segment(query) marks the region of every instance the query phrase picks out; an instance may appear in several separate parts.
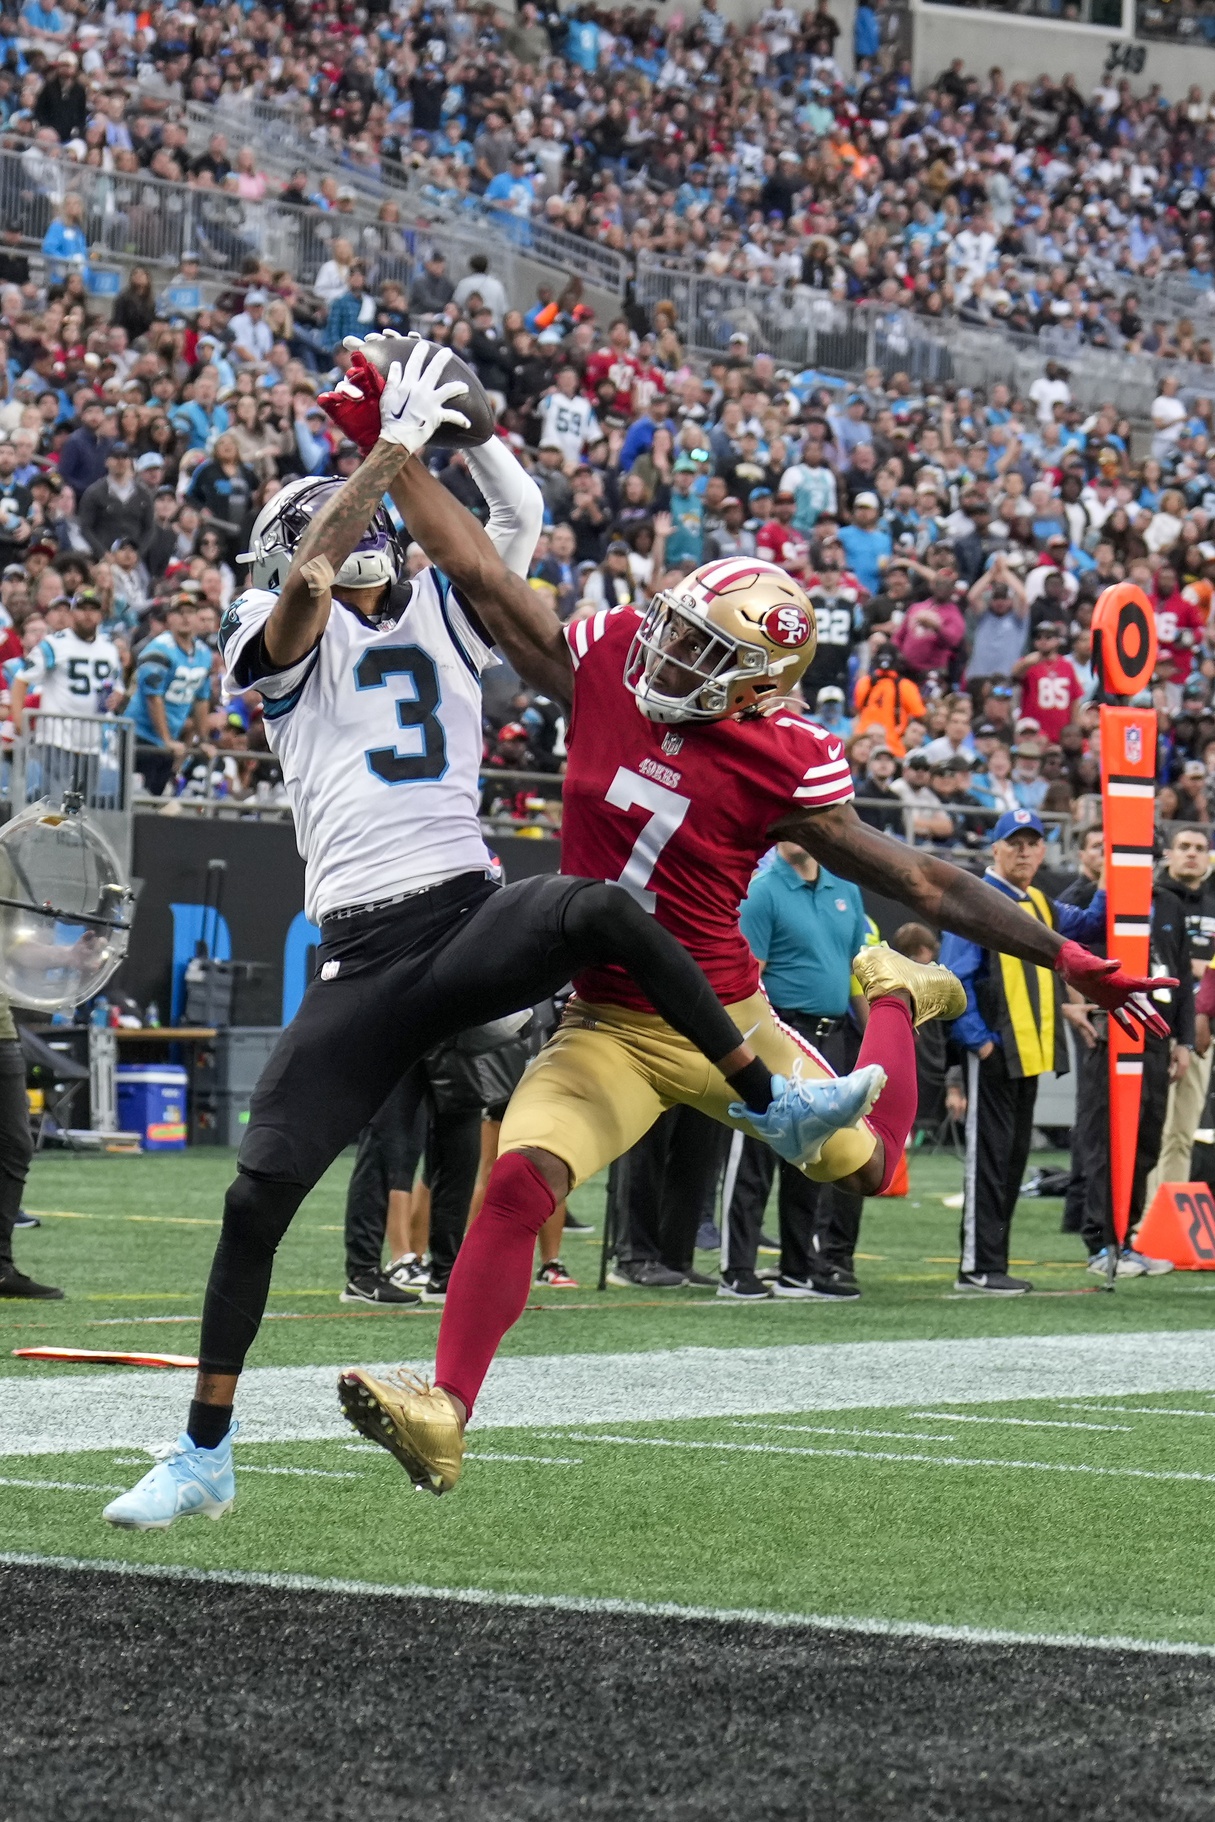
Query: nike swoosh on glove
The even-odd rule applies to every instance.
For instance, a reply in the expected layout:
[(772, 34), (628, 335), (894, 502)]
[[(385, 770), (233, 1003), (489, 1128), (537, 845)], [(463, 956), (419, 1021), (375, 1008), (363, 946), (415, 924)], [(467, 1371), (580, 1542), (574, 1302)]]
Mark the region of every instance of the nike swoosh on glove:
[(319, 395), (317, 402), (346, 437), (357, 445), (365, 456), (380, 438), (381, 430), (380, 397), (386, 384), (384, 378), (363, 353), (355, 351), (346, 374), (333, 390)]
[(1054, 961), (1054, 968), (1068, 984), (1077, 988), (1088, 999), (1109, 1013), (1129, 1035), (1136, 1036), (1140, 1025), (1153, 1036), (1167, 1038), (1170, 1034), (1168, 1023), (1151, 1005), (1147, 996), (1157, 990), (1175, 988), (1180, 984), (1173, 977), (1137, 977), (1126, 973), (1118, 960), (1097, 957), (1075, 941), (1065, 940)]

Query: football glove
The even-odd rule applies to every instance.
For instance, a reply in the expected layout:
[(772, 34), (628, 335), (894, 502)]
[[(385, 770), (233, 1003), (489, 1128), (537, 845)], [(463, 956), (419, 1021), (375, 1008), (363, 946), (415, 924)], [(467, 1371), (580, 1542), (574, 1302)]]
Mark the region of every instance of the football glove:
[(413, 456), (425, 446), (442, 424), (453, 424), (465, 429), (472, 428), (466, 414), (452, 408), (452, 401), (468, 396), (468, 386), (459, 379), (440, 384), (443, 371), (451, 357), (452, 350), (442, 349), (432, 354), (431, 344), (420, 340), (403, 366), (399, 361), (391, 364), (380, 400), (381, 439), (394, 443)]
[(1137, 977), (1126, 973), (1117, 959), (1106, 959), (1096, 956), (1074, 941), (1065, 940), (1055, 958), (1054, 968), (1068, 984), (1075, 987), (1089, 1000), (1109, 1013), (1129, 1035), (1136, 1036), (1140, 1027), (1155, 1037), (1166, 1038), (1171, 1034), (1167, 1022), (1151, 1005), (1147, 996), (1157, 990), (1177, 988), (1179, 982), (1171, 977)]
[(384, 378), (361, 351), (356, 351), (345, 375), (332, 391), (320, 394), (317, 401), (345, 437), (356, 444), (364, 455), (368, 454), (378, 440), (381, 432), (380, 399), (385, 383)]

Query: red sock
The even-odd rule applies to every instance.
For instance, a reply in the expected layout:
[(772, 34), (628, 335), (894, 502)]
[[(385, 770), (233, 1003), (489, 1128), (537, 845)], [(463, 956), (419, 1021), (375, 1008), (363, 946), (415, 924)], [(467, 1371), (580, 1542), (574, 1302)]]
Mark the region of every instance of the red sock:
[(900, 998), (891, 996), (879, 998), (871, 1006), (856, 1068), (877, 1063), (886, 1071), (887, 1083), (866, 1120), (884, 1143), (885, 1169), (879, 1193), (887, 1189), (899, 1164), (917, 1112), (918, 1092), (914, 1031), (910, 1009)]
[(511, 1152), (498, 1159), (492, 1169), (481, 1211), (465, 1236), (449, 1281), (438, 1337), (435, 1384), (460, 1400), (470, 1417), (475, 1401), (501, 1339), (523, 1312), (531, 1287), (535, 1238), (554, 1210), (556, 1198), (538, 1169), (518, 1152)]

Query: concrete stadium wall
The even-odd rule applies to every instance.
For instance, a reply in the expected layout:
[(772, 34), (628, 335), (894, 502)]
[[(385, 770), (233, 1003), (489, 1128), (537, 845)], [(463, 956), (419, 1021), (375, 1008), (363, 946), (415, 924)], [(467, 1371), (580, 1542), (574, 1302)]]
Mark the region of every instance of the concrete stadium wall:
[(1171, 44), (1133, 37), (1126, 28), (1133, 20), (1133, 0), (1124, 0), (1124, 30), (1067, 24), (912, 0), (915, 83), (931, 81), (957, 57), (962, 57), (968, 71), (983, 72), (998, 65), (1010, 81), (1072, 73), (1082, 94), (1092, 90), (1106, 70), (1108, 59), (1131, 45), (1145, 57), (1138, 73), (1119, 67), (1113, 71), (1113, 81), (1129, 75), (1135, 94), (1144, 93), (1150, 83), (1158, 83), (1167, 98), (1182, 98), (1192, 83), (1200, 83), (1205, 94), (1215, 88), (1215, 49), (1203, 46)]

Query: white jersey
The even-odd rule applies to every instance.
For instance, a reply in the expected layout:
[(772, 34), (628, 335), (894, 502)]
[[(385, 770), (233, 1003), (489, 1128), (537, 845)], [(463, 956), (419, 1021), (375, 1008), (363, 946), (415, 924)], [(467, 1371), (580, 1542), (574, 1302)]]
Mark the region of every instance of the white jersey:
[[(101, 729), (73, 722), (65, 718), (106, 714), (112, 694), (122, 681), (122, 663), (118, 648), (101, 632), (89, 643), (68, 627), (46, 636), (26, 657), (21, 674), (29, 690), (39, 690), (42, 718), (37, 725), (38, 738), (47, 744), (82, 752), (98, 752)], [(51, 719), (48, 712), (64, 719)]]
[(479, 826), (482, 702), (479, 676), (494, 656), (462, 611), (446, 578), (430, 567), (414, 578), (408, 606), (398, 622), (375, 627), (336, 598), (317, 648), (294, 666), (252, 681), (240, 661), (275, 606), (275, 593), (247, 590), (226, 610), (219, 635), (229, 693), (255, 686), (262, 696), (268, 743), (281, 762), (306, 871), (305, 908), (314, 924), (335, 910), (430, 886), (466, 871), (489, 871), (492, 863)]
[(566, 460), (581, 462), (584, 447), (600, 433), (593, 405), (581, 395), (569, 398), (559, 391), (549, 395), (540, 406), (540, 444), (553, 443), (560, 447)]

